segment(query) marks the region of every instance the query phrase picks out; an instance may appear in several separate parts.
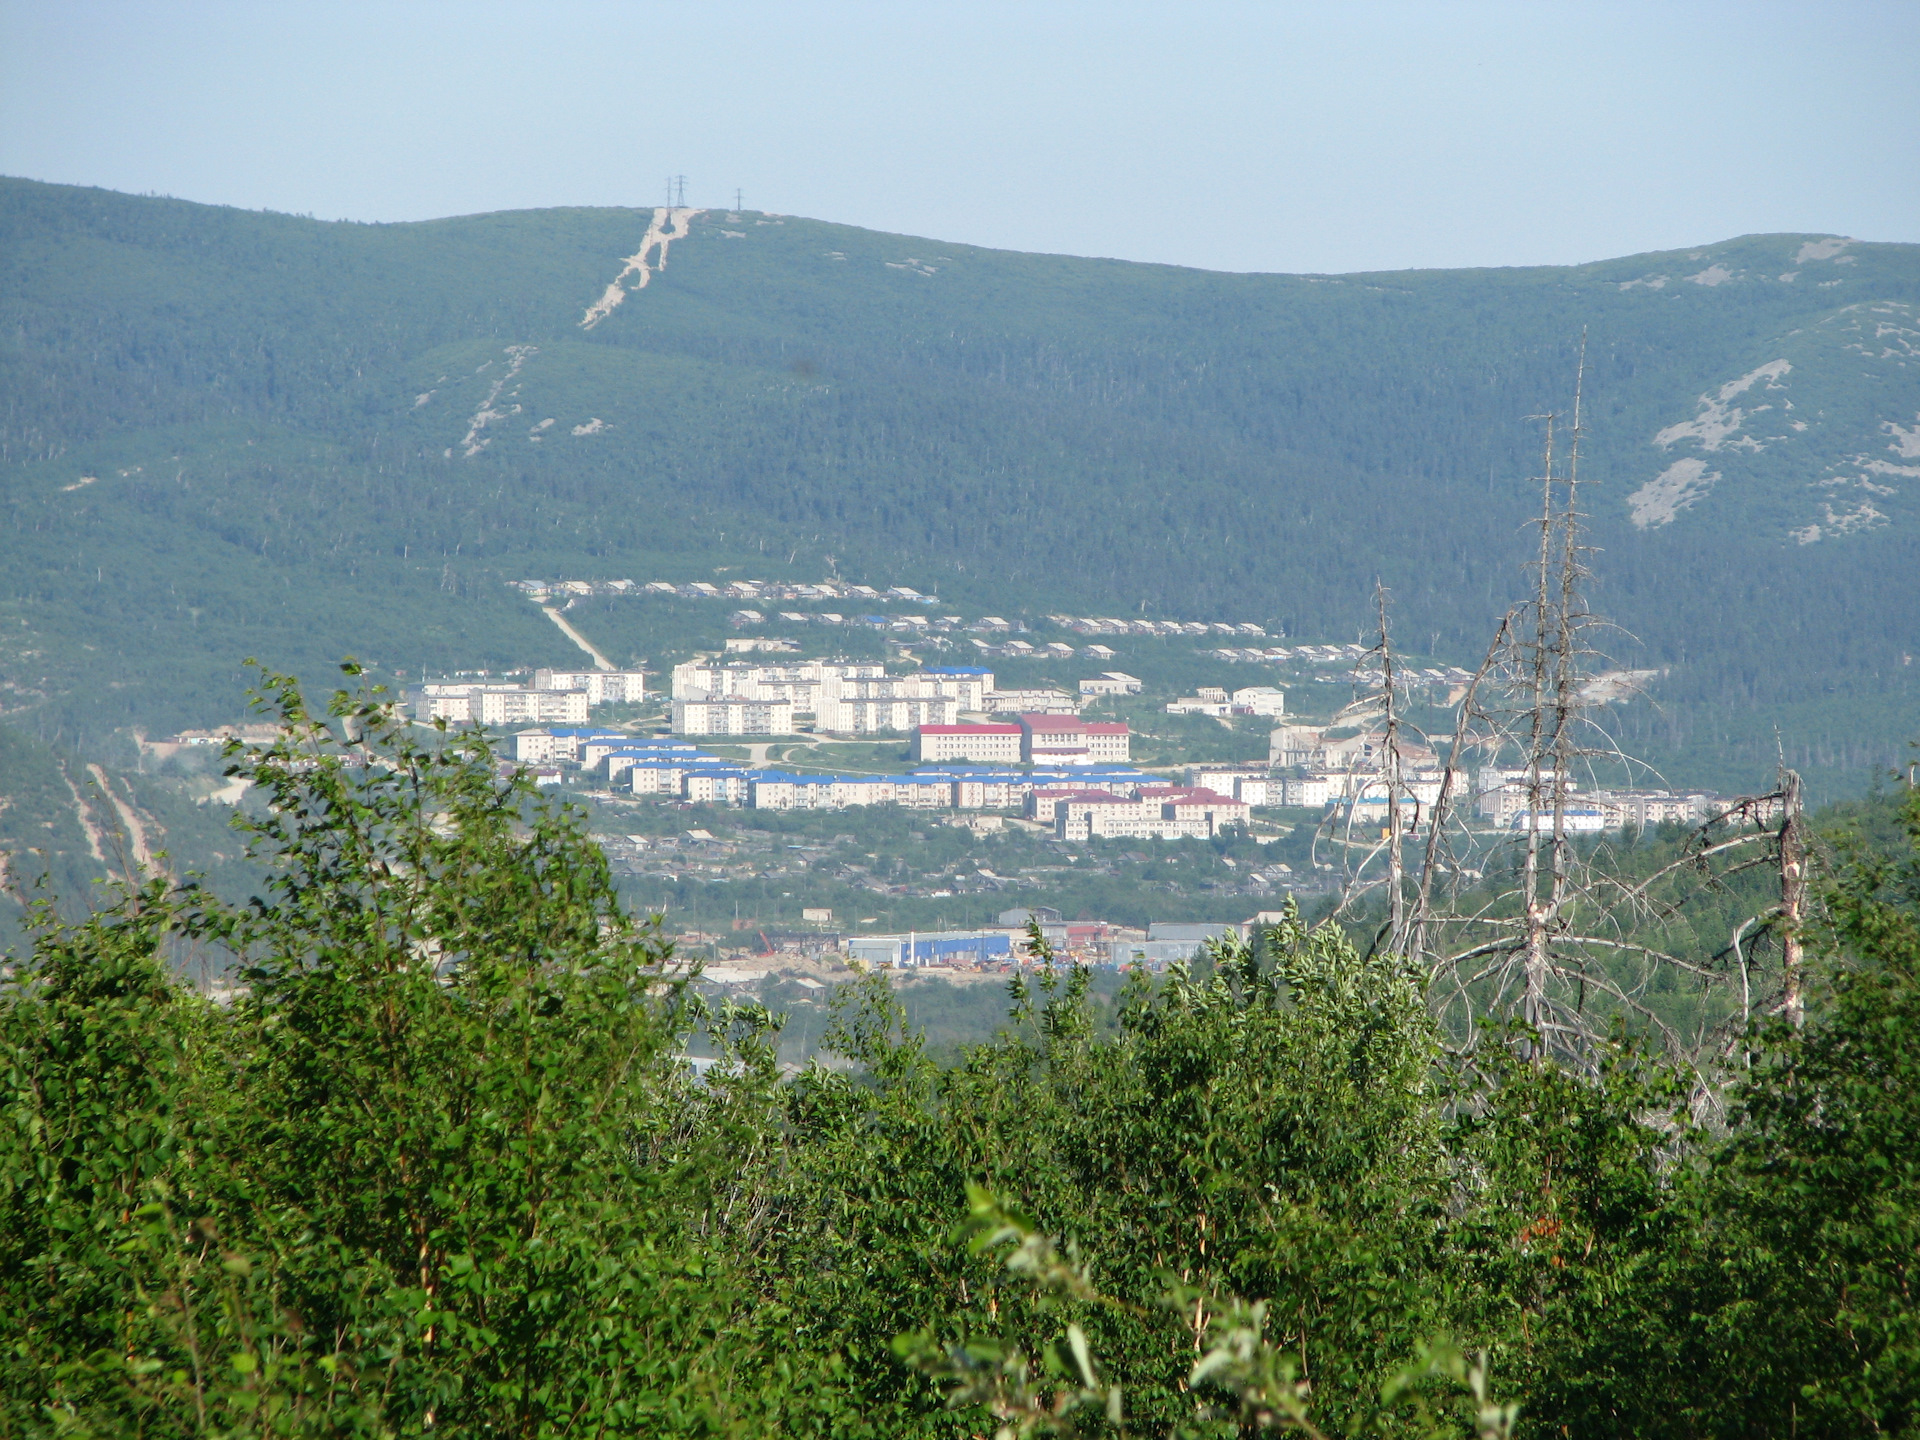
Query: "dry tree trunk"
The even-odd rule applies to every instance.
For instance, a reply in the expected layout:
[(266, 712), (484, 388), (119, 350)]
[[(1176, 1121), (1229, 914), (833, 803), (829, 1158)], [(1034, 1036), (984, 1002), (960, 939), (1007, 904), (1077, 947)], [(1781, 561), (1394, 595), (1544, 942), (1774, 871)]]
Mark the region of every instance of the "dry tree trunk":
[(1402, 791), (1395, 675), (1391, 650), (1387, 608), (1387, 591), (1377, 583), (1376, 597), (1379, 619), (1379, 647), (1383, 671), (1382, 690), (1385, 710), (1383, 770), (1387, 796), (1389, 919), (1389, 950), (1405, 955), (1407, 939), (1407, 916), (1404, 877), (1400, 799)]
[(1796, 771), (1784, 768), (1781, 776), (1782, 820), (1778, 845), (1781, 899), (1781, 930), (1783, 957), (1784, 1012), (1790, 1024), (1797, 1028), (1804, 1023), (1802, 931), (1807, 887), (1807, 854), (1802, 813), (1802, 782)]
[[(1527, 808), (1522, 890), (1523, 954), (1521, 1015), (1524, 1023), (1537, 1030), (1544, 1022), (1549, 968), (1548, 939), (1551, 911), (1539, 893), (1542, 864), (1540, 818), (1547, 783), (1544, 763), (1549, 750), (1549, 657), (1552, 646), (1552, 602), (1551, 581), (1555, 521), (1553, 496), (1555, 416), (1545, 418), (1543, 497), (1534, 604), (1534, 633), (1528, 656)], [(1542, 1059), (1542, 1047), (1531, 1043), (1526, 1047), (1530, 1059)], [(1559, 829), (1558, 808), (1555, 804), (1555, 831)]]
[(1460, 757), (1469, 744), (1469, 733), (1476, 718), (1483, 717), (1477, 701), (1480, 687), (1511, 640), (1512, 610), (1502, 617), (1483, 660), (1460, 696), (1453, 732), (1436, 799), (1429, 811), (1428, 831), (1410, 927), (1409, 953), (1432, 968), (1429, 933), (1433, 918), (1433, 882), (1441, 867), (1442, 848), (1453, 805), (1453, 780)]

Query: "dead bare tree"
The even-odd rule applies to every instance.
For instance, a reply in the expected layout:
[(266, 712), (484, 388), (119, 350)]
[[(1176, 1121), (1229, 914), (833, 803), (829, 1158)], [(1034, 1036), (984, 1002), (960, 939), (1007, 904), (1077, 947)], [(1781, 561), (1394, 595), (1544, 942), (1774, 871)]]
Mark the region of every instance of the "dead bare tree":
[(1805, 841), (1800, 775), (1782, 766), (1780, 787), (1781, 823), (1778, 839), (1778, 861), (1780, 873), (1783, 1011), (1790, 1024), (1798, 1029), (1804, 1022), (1802, 928), (1804, 924), (1808, 881), (1808, 848)]
[[(1778, 789), (1722, 804), (1683, 836), (1675, 857), (1646, 869), (1600, 831), (1579, 809), (1579, 780), (1591, 786), (1601, 771), (1666, 783), (1615, 744), (1598, 717), (1599, 707), (1627, 692), (1594, 641), (1607, 624), (1588, 607), (1590, 547), (1584, 542), (1583, 480), (1585, 337), (1569, 417), (1544, 413), (1540, 503), (1527, 599), (1501, 617), (1479, 668), (1449, 699), (1455, 713), (1444, 760), (1405, 712), (1403, 666), (1393, 647), (1388, 591), (1376, 584), (1377, 641), (1355, 668), (1356, 696), (1329, 726), (1358, 725), (1341, 788), (1346, 804), (1331, 810), (1313, 839), (1316, 870), (1325, 844), (1343, 873), (1335, 918), (1380, 915), (1373, 943), (1416, 959), (1429, 973), (1431, 1000), (1457, 1042), (1471, 1048), (1487, 1021), (1520, 1021), (1520, 1051), (1537, 1064), (1552, 1056), (1579, 1069), (1593, 1064), (1601, 1031), (1622, 1016), (1661, 1038), (1671, 1055), (1704, 1069), (1714, 1053), (1731, 1057), (1756, 1010), (1756, 947), (1775, 941), (1780, 951), (1778, 1009), (1797, 1025), (1804, 1005), (1801, 941), (1809, 892), (1798, 777), (1782, 767)], [(1724, 949), (1695, 925), (1705, 898), (1727, 896), (1742, 873), (1778, 866), (1780, 903), (1741, 915)], [(1495, 770), (1520, 807), (1510, 839), (1473, 822), (1479, 791), (1461, 783), (1471, 756)], [(1408, 779), (1409, 736), (1439, 764), (1437, 789), (1425, 805)], [(1363, 799), (1383, 788), (1387, 821), (1376, 838), (1358, 828)], [(1654, 992), (1697, 991), (1688, 1020)], [(1410, 858), (1407, 834), (1423, 837)], [(1704, 1079), (1697, 1094), (1715, 1104)]]
[[(1775, 796), (1740, 801), (1702, 824), (1677, 861), (1638, 881), (1604, 862), (1601, 845), (1578, 845), (1571, 821), (1578, 775), (1603, 762), (1634, 769), (1593, 716), (1597, 619), (1584, 599), (1590, 576), (1581, 507), (1585, 342), (1570, 425), (1557, 414), (1544, 414), (1541, 501), (1528, 600), (1501, 620), (1488, 656), (1460, 700), (1439, 803), (1432, 807), (1418, 888), (1402, 935), (1433, 976), (1436, 1003), (1452, 1013), (1465, 1039), (1488, 1017), (1518, 1019), (1524, 1029), (1521, 1051), (1536, 1063), (1550, 1055), (1585, 1064), (1604, 1010), (1627, 1014), (1659, 1033), (1679, 1056), (1699, 1053), (1707, 1035), (1682, 1036), (1647, 1000), (1660, 976), (1679, 975), (1708, 988), (1731, 980), (1724, 958), (1688, 959), (1660, 941), (1658, 928), (1681, 914), (1691, 894), (1723, 886), (1732, 873), (1771, 861), (1768, 831), (1756, 822)], [(1511, 884), (1482, 886), (1463, 904), (1452, 776), (1463, 755), (1475, 749), (1492, 761), (1518, 753), (1519, 829)], [(1746, 975), (1746, 954), (1738, 935), (1732, 953)], [(1444, 877), (1452, 893), (1435, 896)]]

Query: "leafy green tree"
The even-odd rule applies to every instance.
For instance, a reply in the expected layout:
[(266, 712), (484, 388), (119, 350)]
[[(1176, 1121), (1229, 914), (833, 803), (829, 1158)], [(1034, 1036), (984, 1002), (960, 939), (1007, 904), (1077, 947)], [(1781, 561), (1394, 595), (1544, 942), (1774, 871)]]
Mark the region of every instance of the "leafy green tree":
[[(728, 1307), (700, 1229), (712, 1161), (690, 1119), (725, 1106), (724, 1091), (702, 1098), (673, 1054), (690, 1017), (665, 946), (619, 911), (602, 856), (573, 816), (497, 770), (483, 742), (461, 735), (418, 744), (376, 695), (337, 694), (324, 717), (308, 713), (291, 679), (269, 675), (261, 696), (283, 726), (275, 744), (234, 764), (265, 793), (263, 812), (244, 823), (254, 857), (270, 869), (264, 895), (233, 908), (200, 891), (148, 887), (76, 928), (48, 920), (7, 995), (7, 1285), (16, 1417), (107, 1433), (273, 1433), (300, 1426), (535, 1435), (578, 1429), (687, 1433), (720, 1423), (729, 1401), (713, 1336)], [(167, 942), (211, 946), (232, 960), (241, 989), (228, 1006), (209, 1005), (171, 982), (162, 959)]]

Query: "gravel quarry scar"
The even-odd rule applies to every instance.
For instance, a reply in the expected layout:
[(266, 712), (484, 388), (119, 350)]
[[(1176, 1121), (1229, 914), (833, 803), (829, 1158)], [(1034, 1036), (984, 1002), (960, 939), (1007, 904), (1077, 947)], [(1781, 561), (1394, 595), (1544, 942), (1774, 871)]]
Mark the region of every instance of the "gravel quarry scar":
[(671, 241), (688, 236), (692, 219), (703, 212), (697, 209), (678, 207), (656, 207), (640, 248), (625, 260), (623, 268), (609, 284), (600, 299), (586, 311), (579, 326), (590, 330), (622, 303), (628, 288), (625, 283), (630, 275), (638, 276), (631, 289), (644, 289), (655, 271), (664, 270)]

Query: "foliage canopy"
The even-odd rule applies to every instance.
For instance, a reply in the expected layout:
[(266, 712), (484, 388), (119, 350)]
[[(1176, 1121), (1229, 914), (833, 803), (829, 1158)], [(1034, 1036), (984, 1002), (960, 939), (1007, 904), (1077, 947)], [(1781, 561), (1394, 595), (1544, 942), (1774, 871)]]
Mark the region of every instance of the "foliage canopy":
[[(1130, 980), (1113, 1026), (1095, 1024), (1086, 973), (1053, 969), (1013, 982), (1005, 1031), (948, 1065), (932, 1060), (881, 975), (842, 993), (834, 1043), (846, 1064), (785, 1077), (772, 1060), (778, 1018), (750, 1006), (708, 1007), (650, 926), (624, 914), (578, 816), (499, 772), (482, 742), (450, 733), (419, 744), (370, 693), (340, 693), (316, 715), (284, 677), (261, 688), (283, 737), (242, 765), (273, 800), (246, 836), (272, 883), (245, 907), (164, 880), (129, 888), (77, 923), (46, 906), (0, 997), (0, 1429), (22, 1435), (971, 1435), (992, 1424), (1014, 1433), (1748, 1436), (1910, 1434), (1920, 1422), (1920, 1340), (1911, 1293), (1920, 1197), (1920, 796), (1879, 803), (1871, 818), (1903, 826), (1903, 849), (1864, 847), (1834, 874), (1822, 973), (1805, 1026), (1756, 1025), (1739, 1069), (1711, 1077), (1727, 1108), (1700, 1110), (1696, 1085), (1622, 1038), (1579, 1073), (1528, 1060), (1496, 1025), (1469, 1051), (1452, 1050), (1407, 965), (1291, 915), (1256, 944), (1222, 943), (1205, 970)], [(200, 957), (227, 964), (234, 988), (208, 996), (175, 978)], [(696, 1028), (717, 1041), (722, 1059), (697, 1076), (681, 1053)]]

